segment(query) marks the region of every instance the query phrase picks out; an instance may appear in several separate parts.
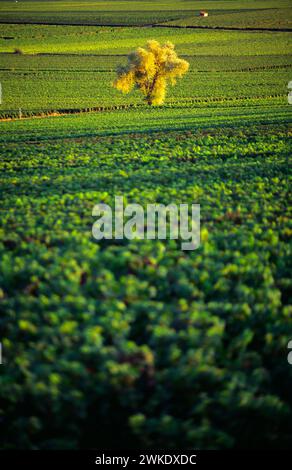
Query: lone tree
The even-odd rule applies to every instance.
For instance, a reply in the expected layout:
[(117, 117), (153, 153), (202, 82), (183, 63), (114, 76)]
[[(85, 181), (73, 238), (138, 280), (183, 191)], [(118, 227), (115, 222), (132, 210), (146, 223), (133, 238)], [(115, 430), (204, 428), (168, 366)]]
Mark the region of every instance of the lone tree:
[(164, 101), (166, 93), (166, 88), (169, 81), (172, 86), (176, 83), (176, 79), (182, 77), (187, 71), (189, 67), (189, 63), (185, 60), (179, 58), (174, 49), (174, 45), (170, 42), (160, 45), (156, 40), (149, 40), (145, 49), (140, 47), (136, 51), (129, 54), (127, 65), (118, 67), (116, 80), (114, 81), (113, 86), (124, 93), (128, 93), (134, 88), (139, 89), (145, 97), (146, 102), (150, 105), (161, 105)]

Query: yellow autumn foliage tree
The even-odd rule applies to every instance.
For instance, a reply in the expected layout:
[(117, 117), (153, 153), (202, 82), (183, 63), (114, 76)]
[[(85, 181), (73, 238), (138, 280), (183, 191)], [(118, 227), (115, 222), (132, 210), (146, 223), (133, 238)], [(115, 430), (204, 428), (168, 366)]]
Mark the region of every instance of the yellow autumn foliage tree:
[(134, 88), (139, 89), (145, 97), (146, 102), (150, 105), (161, 105), (165, 99), (167, 84), (175, 85), (177, 79), (182, 77), (188, 71), (189, 64), (186, 60), (180, 59), (174, 49), (174, 45), (169, 42), (161, 45), (155, 40), (149, 40), (145, 49), (140, 47), (129, 55), (127, 65), (118, 67), (116, 80), (114, 81), (113, 86), (124, 93), (128, 93)]

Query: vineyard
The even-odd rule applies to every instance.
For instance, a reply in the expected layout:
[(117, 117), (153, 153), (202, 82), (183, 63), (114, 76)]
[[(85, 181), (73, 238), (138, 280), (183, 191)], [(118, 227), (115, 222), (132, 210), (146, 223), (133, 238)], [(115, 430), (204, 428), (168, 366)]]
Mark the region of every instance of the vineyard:
[[(24, 0), (14, 3), (3, 0), (1, 4), (1, 13), (0, 22), (11, 23), (30, 23), (78, 25), (143, 26), (149, 26), (166, 23), (169, 25), (176, 24), (182, 25), (234, 27), (246, 28), (250, 27), (281, 29), (286, 28), (292, 30), (292, 18), (289, 0), (258, 0), (254, 1), (250, 0), (224, 1), (218, 0), (200, 2), (196, 0), (192, 1), (185, 0), (139, 1), (130, 0), (105, 2), (100, 0), (84, 2), (80, 0), (51, 2), (47, 0), (36, 1)], [(210, 18), (198, 18), (199, 12), (202, 7), (211, 12)]]
[[(6, 36), (15, 38), (10, 40), (0, 39), (0, 79), (3, 89), (3, 102), (0, 109), (0, 117), (4, 118), (18, 116), (20, 108), (22, 116), (47, 112), (62, 111), (70, 109), (75, 111), (100, 107), (141, 104), (139, 93), (133, 93), (130, 97), (120, 94), (112, 86), (117, 65), (125, 63), (127, 52), (144, 43), (154, 35), (161, 41), (172, 40), (176, 45), (177, 50), (190, 64), (190, 72), (183, 78), (181, 86), (168, 89), (166, 104), (176, 106), (188, 106), (193, 103), (220, 101), (224, 103), (244, 98), (271, 99), (278, 95), (285, 104), (287, 99), (287, 85), (291, 75), (292, 61), (288, 51), (292, 41), (288, 33), (264, 33), (227, 31), (208, 32), (204, 31), (196, 32), (189, 30), (182, 31), (159, 28), (144, 29), (126, 28), (121, 30), (101, 28), (68, 26), (41, 26), (37, 25), (21, 26), (6, 25), (2, 28)], [(21, 50), (22, 54), (14, 54), (13, 50)]]
[[(284, 449), (292, 444), (292, 366), (287, 363), (288, 343), (292, 338), (291, 273), (291, 107), (287, 103), (288, 83), (292, 78), (290, 7), (286, 0), (250, 1), (206, 1), (203, 6), (211, 13), (205, 20), (210, 29), (185, 28), (200, 25), (197, 13), (202, 6), (199, 2), (164, 0), (157, 2), (97, 2), (49, 2), (45, 1), (0, 2), (0, 81), (3, 89), (0, 107), (0, 310), (0, 339), (4, 361), (0, 366), (0, 421), (1, 449), (154, 449)], [(112, 205), (116, 195), (123, 195), (127, 203), (201, 204), (201, 245), (196, 251), (182, 252), (180, 240), (94, 240), (92, 236), (92, 207), (100, 202)], [(190, 69), (177, 86), (168, 88), (165, 103), (156, 107), (145, 105), (137, 91), (125, 96), (112, 86), (118, 64), (125, 64), (127, 54), (150, 39), (173, 42), (180, 56), (189, 62)], [(217, 27), (241, 28), (237, 31), (211, 29)]]
[[(2, 308), (6, 313), (2, 325), (3, 344), (10, 364), (0, 391), (6, 417), (14, 426), (6, 432), (4, 444), (28, 448), (67, 448), (98, 445), (143, 446), (198, 446), (202, 448), (226, 448), (236, 446), (285, 446), (291, 438), (291, 399), (289, 391), (291, 376), (283, 357), (292, 327), (289, 303), (291, 256), (288, 198), (287, 160), (289, 153), (286, 125), (274, 125), (237, 127), (158, 134), (92, 138), (33, 144), (3, 144), (2, 172), (1, 261)], [(177, 242), (142, 241), (93, 243), (91, 236), (91, 209), (97, 201), (111, 203), (114, 194), (126, 194), (128, 200), (143, 204), (155, 200), (163, 203), (196, 200), (202, 207), (202, 246), (198, 251), (185, 255)], [(20, 410), (28, 401), (29, 407), (25, 414)], [(11, 134), (21, 132), (11, 127)]]

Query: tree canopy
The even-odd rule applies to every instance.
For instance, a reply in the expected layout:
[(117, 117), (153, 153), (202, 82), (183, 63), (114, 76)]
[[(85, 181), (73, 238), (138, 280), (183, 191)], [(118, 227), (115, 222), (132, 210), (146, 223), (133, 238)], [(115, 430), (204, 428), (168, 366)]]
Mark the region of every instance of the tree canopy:
[(175, 51), (175, 46), (170, 42), (161, 45), (155, 40), (151, 40), (147, 42), (146, 48), (139, 47), (137, 50), (129, 54), (127, 64), (123, 66), (119, 66), (117, 72), (117, 77), (113, 84), (114, 87), (124, 93), (128, 93), (134, 88), (139, 89), (145, 97), (146, 102), (150, 105), (162, 105), (165, 99), (167, 84), (175, 85), (177, 78), (181, 78), (188, 70), (190, 64), (185, 60), (178, 57)]

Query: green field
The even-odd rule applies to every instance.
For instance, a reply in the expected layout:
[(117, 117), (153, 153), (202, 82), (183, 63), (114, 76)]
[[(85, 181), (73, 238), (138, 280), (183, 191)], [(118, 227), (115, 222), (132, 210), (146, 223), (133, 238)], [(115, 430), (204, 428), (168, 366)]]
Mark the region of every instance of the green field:
[(200, 55), (238, 56), (245, 55), (263, 55), (268, 53), (274, 55), (280, 54), (289, 55), (291, 44), (291, 34), (279, 32), (263, 32), (259, 33), (246, 31), (210, 31), (185, 29), (181, 30), (160, 27), (144, 28), (84, 27), (72, 26), (8, 25), (3, 25), (2, 29), (5, 35), (1, 38), (0, 47), (0, 52), (13, 52), (16, 47), (21, 49), (26, 54), (54, 53), (65, 54), (127, 54), (129, 50), (154, 37), (161, 42), (169, 40), (175, 42), (176, 48), (181, 54)]
[(171, 26), (213, 28), (256, 29), (270, 29), (279, 30), (283, 29), (292, 30), (292, 12), (291, 8), (274, 9), (272, 8), (264, 8), (264, 9), (234, 10), (235, 11), (225, 10), (216, 10), (210, 9), (210, 16), (202, 18), (198, 15), (187, 16), (183, 18), (173, 20), (169, 20), (164, 24)]
[[(89, 136), (73, 140), (67, 125), (69, 120), (73, 134), (81, 129), (81, 117), (38, 120), (37, 131), (29, 122), (1, 124), (3, 130), (19, 141), (2, 144), (1, 175), (1, 303), (5, 316), (1, 323), (2, 339), (7, 362), (0, 391), (5, 417), (4, 447), (46, 448), (103, 447), (186, 447), (209, 448), (250, 447), (286, 447), (291, 439), (291, 370), (285, 363), (286, 346), (292, 331), (288, 292), (291, 288), (291, 211), (287, 204), (289, 185), (287, 161), (290, 152), (285, 118), (274, 124), (247, 124), (243, 127), (228, 117), (224, 125), (217, 119), (217, 129), (208, 118), (190, 126), (192, 130), (163, 133), (135, 134), (92, 138), (93, 130), (84, 120)], [(94, 243), (91, 236), (92, 206), (98, 202), (112, 203), (114, 194), (124, 194), (129, 202), (198, 202), (202, 209), (202, 244), (199, 250), (186, 254), (177, 242), (129, 241)]]
[[(288, 83), (292, 78), (290, 3), (286, 1), (150, 1), (71, 2), (25, 1), (0, 3), (0, 80), (3, 95), (0, 107), (0, 339), (4, 364), (0, 364), (0, 449), (243, 449), (288, 449), (292, 440), (292, 366), (287, 363), (288, 343), (292, 338), (291, 273), (291, 106), (287, 102)], [(92, 207), (100, 202), (112, 205), (116, 195), (123, 195), (127, 203), (201, 204), (201, 246), (195, 251), (181, 251), (181, 240), (94, 240), (92, 236)], [(190, 70), (176, 86), (168, 88), (165, 104), (155, 107), (147, 106), (137, 91), (125, 96), (112, 87), (117, 65), (125, 63), (127, 54), (151, 38), (175, 43), (178, 54), (190, 63)], [(203, 26), (197, 14), (202, 7), (210, 12)]]
[[(273, 0), (237, 0), (215, 1), (162, 0), (158, 1), (154, 0), (146, 1), (132, 0), (107, 2), (103, 1), (82, 1), (78, 0), (72, 1), (30, 1), (22, 0), (16, 3), (11, 1), (1, 1), (0, 8), (0, 22), (64, 24), (123, 25), (151, 25), (169, 21), (182, 24), (205, 26), (242, 27), (240, 28), (252, 27), (273, 28), (277, 29), (286, 28), (291, 29), (291, 5), (289, 0), (281, 0), (277, 2)], [(199, 19), (198, 14), (201, 9), (209, 10), (210, 15), (209, 19)]]
[[(35, 112), (62, 110), (69, 108), (78, 109), (102, 106), (136, 104), (141, 102), (138, 92), (126, 97), (112, 87), (117, 65), (126, 62), (126, 54), (153, 37), (161, 41), (172, 40), (176, 45), (177, 51), (190, 62), (190, 70), (179, 86), (169, 89), (166, 103), (188, 105), (194, 101), (209, 100), (237, 100), (241, 98), (271, 98), (277, 95), (282, 98), (283, 105), (287, 100), (287, 85), (291, 76), (292, 60), (289, 54), (292, 44), (291, 35), (285, 32), (204, 31), (157, 28), (124, 28), (120, 29), (70, 26), (3, 25), (4, 36), (14, 38), (9, 40), (0, 39), (0, 79), (3, 89), (0, 113), (2, 117), (13, 115), (21, 108), (23, 114)], [(24, 54), (13, 54), (14, 49), (20, 49)]]

